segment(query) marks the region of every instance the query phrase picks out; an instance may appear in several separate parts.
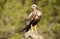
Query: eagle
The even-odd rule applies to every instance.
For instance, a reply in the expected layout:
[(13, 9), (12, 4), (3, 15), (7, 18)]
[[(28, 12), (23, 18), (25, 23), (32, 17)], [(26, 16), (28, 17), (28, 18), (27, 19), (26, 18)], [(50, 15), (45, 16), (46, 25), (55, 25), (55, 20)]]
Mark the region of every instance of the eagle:
[(28, 32), (31, 27), (34, 27), (32, 28), (37, 27), (35, 25), (41, 20), (42, 14), (39, 10), (37, 5), (36, 4), (32, 4), (34, 5), (31, 5), (31, 7), (33, 10), (27, 17), (25, 20), (25, 24), (26, 23), (24, 28), (21, 30), (19, 31), (21, 32), (25, 30), (25, 32)]

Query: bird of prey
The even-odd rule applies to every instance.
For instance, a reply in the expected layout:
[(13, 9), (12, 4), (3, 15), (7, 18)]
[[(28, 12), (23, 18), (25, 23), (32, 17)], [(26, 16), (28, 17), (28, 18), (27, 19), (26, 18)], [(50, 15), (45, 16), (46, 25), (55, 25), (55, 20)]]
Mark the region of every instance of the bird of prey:
[(26, 32), (30, 30), (29, 29), (32, 27), (36, 27), (34, 26), (40, 21), (42, 14), (39, 10), (37, 5), (33, 4), (31, 7), (33, 10), (25, 20), (26, 21), (26, 25), (25, 26), (20, 32), (25, 30)]

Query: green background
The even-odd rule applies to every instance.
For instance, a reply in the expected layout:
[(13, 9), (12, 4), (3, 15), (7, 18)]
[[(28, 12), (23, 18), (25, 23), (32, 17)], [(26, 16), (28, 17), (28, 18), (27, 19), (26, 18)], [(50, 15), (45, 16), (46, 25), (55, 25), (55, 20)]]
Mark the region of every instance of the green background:
[(0, 39), (22, 39), (23, 37), (23, 32), (21, 33), (18, 31), (20, 30), (24, 27), (25, 23), (25, 19), (32, 10), (31, 10), (30, 6), (33, 4), (34, 4), (38, 5), (39, 9), (42, 13), (42, 17), (41, 21), (37, 24), (38, 32), (38, 33), (44, 37), (44, 39), (60, 39), (60, 0), (0, 0)]

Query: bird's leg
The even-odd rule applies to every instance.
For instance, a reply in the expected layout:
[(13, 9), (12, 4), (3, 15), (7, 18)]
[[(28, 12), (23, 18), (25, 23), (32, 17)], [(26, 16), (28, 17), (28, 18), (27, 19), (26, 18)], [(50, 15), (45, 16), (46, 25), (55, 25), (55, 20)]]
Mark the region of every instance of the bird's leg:
[(34, 31), (37, 33), (37, 29), (36, 24), (34, 27)]
[(34, 32), (33, 26), (31, 24), (31, 31)]

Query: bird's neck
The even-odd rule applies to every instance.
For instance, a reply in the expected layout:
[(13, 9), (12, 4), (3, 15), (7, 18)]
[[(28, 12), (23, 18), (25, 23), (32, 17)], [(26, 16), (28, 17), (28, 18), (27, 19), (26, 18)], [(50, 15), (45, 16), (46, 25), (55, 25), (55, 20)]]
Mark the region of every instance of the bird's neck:
[(34, 12), (38, 11), (38, 9), (34, 9)]
[(34, 11), (37, 11), (37, 9), (34, 9)]
[(39, 16), (41, 15), (41, 13), (38, 9), (34, 9), (34, 13)]

